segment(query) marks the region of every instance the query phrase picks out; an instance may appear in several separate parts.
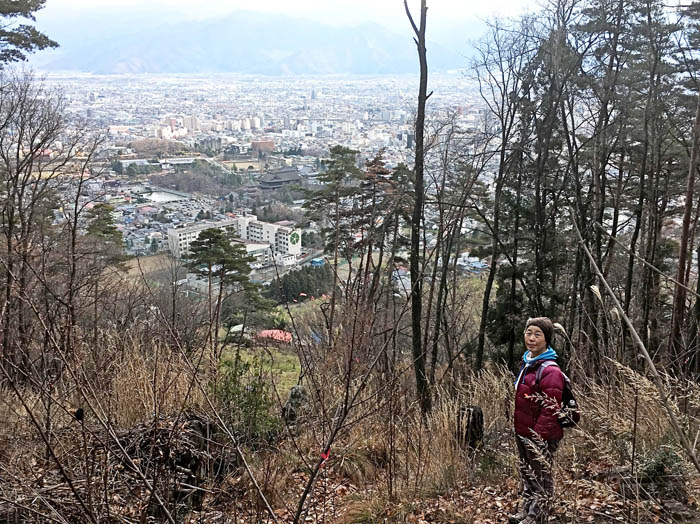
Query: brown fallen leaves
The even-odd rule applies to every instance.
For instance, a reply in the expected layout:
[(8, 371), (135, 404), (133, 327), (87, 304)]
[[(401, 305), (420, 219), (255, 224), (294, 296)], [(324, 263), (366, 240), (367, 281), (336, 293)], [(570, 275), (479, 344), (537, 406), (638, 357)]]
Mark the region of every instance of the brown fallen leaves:
[[(518, 480), (514, 476), (485, 481), (479, 478), (467, 479), (456, 487), (442, 494), (408, 494), (395, 501), (386, 500), (382, 482), (359, 488), (344, 477), (335, 475), (331, 466), (318, 481), (313, 495), (309, 500), (302, 522), (318, 524), (402, 523), (419, 524), (500, 524), (506, 522), (508, 515), (516, 510), (518, 501)], [(700, 522), (696, 520), (681, 520), (658, 501), (637, 501), (622, 498), (616, 479), (596, 480), (558, 468), (555, 475), (557, 493), (550, 519), (551, 523), (587, 523), (636, 522), (655, 523)], [(279, 522), (292, 523), (297, 501), (306, 481), (306, 475), (296, 472), (289, 481), (286, 493), (287, 507), (276, 511)], [(700, 493), (700, 480), (696, 479), (688, 483), (692, 498), (687, 506), (687, 516), (697, 513), (694, 503)], [(237, 511), (238, 519), (229, 522), (251, 523), (272, 521), (244, 511)], [(598, 468), (604, 469), (606, 464), (597, 464)]]

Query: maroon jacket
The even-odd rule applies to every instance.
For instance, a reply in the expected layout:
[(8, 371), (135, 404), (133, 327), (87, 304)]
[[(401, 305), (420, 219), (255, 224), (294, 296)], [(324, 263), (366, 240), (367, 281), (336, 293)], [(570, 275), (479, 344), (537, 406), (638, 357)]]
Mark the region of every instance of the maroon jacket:
[[(541, 361), (534, 363), (523, 372), (516, 390), (514, 420), (516, 434), (530, 438), (533, 438), (533, 431), (545, 441), (557, 441), (563, 438), (563, 430), (559, 424), (556, 413), (561, 404), (564, 381), (563, 373), (558, 366), (550, 365), (544, 368), (538, 385), (536, 385), (536, 373)], [(542, 399), (543, 394), (550, 399)]]

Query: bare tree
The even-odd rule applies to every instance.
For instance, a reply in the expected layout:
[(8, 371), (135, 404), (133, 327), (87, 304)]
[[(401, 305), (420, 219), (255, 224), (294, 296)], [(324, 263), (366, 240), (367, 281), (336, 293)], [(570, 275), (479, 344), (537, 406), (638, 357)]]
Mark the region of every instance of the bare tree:
[[(525, 145), (522, 138), (525, 131), (518, 128), (520, 107), (525, 103), (524, 94), (521, 92), (526, 70), (532, 57), (533, 45), (531, 40), (532, 22), (523, 18), (518, 28), (507, 28), (497, 21), (491, 24), (488, 35), (477, 48), (477, 55), (473, 64), (474, 73), (479, 83), (480, 95), (490, 113), (498, 124), (499, 135), (495, 138), (497, 142), (497, 163), (494, 167), (493, 184), (493, 202), (490, 217), (489, 229), (492, 238), (490, 264), (483, 296), (478, 339), (474, 364), (475, 369), (481, 369), (483, 365), (487, 326), (492, 291), (500, 257), (503, 251), (503, 244), (500, 221), (502, 192), (507, 180), (516, 169), (521, 170), (523, 164), (516, 161), (523, 155)], [(517, 135), (522, 136), (518, 144), (514, 143)], [(517, 262), (517, 251), (511, 260)]]
[(411, 244), (410, 259), (411, 295), (412, 348), (417, 390), (423, 412), (428, 413), (431, 408), (431, 398), (426, 370), (426, 356), (422, 344), (422, 303), (423, 297), (422, 284), (423, 278), (420, 260), (420, 231), (424, 206), (424, 143), (426, 104), (430, 94), (427, 93), (428, 71), (426, 47), (426, 28), (427, 6), (425, 0), (421, 0), (419, 25), (417, 26), (412, 16), (406, 0), (404, 0), (405, 10), (415, 34), (414, 40), (416, 44), (419, 58), (420, 74), (418, 100), (415, 129), (416, 133), (415, 147), (414, 178), (414, 202), (411, 223)]

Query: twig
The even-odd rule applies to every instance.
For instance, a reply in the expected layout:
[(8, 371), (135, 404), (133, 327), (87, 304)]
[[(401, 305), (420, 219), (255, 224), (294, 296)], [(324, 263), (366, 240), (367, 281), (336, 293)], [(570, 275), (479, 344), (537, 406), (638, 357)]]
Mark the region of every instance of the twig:
[[(135, 464), (122, 445), (108, 421), (104, 419), (95, 408), (95, 403), (105, 415), (96, 393), (92, 392), (94, 397), (91, 401), (83, 387), (78, 387), (78, 392), (85, 403), (90, 409), (100, 424), (120, 450), (126, 460), (141, 479), (147, 489), (153, 496), (171, 524), (176, 524), (165, 503), (139, 468)], [(25, 292), (23, 292), (22, 300), (28, 304), (41, 324), (48, 339), (65, 365), (67, 371), (76, 384), (81, 384), (76, 371), (72, 368), (60, 344), (55, 338), (35, 305)], [(44, 439), (51, 454), (55, 456), (38, 423), (32, 415), (32, 421)], [(20, 400), (31, 416), (31, 412), (13, 381), (11, 381), (12, 386)], [(5, 269), (14, 278), (11, 271), (4, 262), (0, 260)], [(95, 517), (86, 509), (87, 514), (93, 522), (96, 522)], [(55, 457), (59, 469), (63, 469), (57, 457)], [(76, 491), (76, 495), (82, 507), (84, 505)], [(8, 376), (6, 370), (2, 367), (3, 373)], [(89, 381), (86, 386), (92, 390)], [(67, 481), (71, 483), (70, 479), (64, 474)]]
[(44, 514), (37, 510), (16, 501), (13, 501), (1, 495), (0, 496), (0, 500), (34, 514), (42, 518), (42, 519), (46, 519), (52, 522), (62, 523), (66, 523), (67, 521), (61, 517), (61, 521), (54, 518)]
[[(175, 334), (173, 328), (168, 322), (161, 308), (157, 305), (157, 311), (164, 321), (178, 349), (193, 375), (193, 379), (220, 425), (233, 444), (238, 456), (241, 460), (245, 469), (265, 506), (270, 516), (275, 523), (279, 524), (276, 514), (270, 505), (254, 475), (242, 450), (237, 440), (219, 414), (206, 390), (197, 376), (197, 369), (191, 361), (179, 339)], [(152, 293), (150, 286), (146, 284), (150, 292)]]
[(629, 317), (625, 313), (614, 292), (602, 274), (584, 241), (576, 221), (575, 211), (570, 207), (572, 223), (579, 239), (579, 243), (589, 260), (594, 272), (600, 280), (613, 301), (620, 315), (626, 324), (635, 343), (641, 352), (648, 366), (655, 384), (659, 393), (660, 399), (668, 415), (669, 420), (685, 451), (688, 457), (700, 474), (700, 463), (693, 450), (687, 437), (681, 428), (674, 412), (671, 407), (660, 375), (644, 344), (640, 338)]
[(697, 297), (700, 298), (700, 294), (691, 288), (679, 282), (665, 273), (642, 257), (635, 253), (632, 253), (628, 246), (622, 244), (620, 240), (608, 233), (600, 223), (596, 222), (593, 224), (597, 227), (611, 239), (626, 251), (631, 254), (645, 265), (669, 281), (683, 288), (688, 292)]

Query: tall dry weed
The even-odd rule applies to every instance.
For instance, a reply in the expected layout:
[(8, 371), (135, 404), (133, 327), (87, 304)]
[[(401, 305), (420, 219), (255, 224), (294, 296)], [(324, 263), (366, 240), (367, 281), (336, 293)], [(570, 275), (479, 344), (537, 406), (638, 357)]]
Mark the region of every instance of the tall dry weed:
[(172, 353), (170, 348), (152, 348), (152, 355), (145, 355), (137, 348), (132, 348), (115, 371), (111, 390), (106, 392), (110, 402), (114, 419), (119, 426), (128, 427), (160, 415), (172, 415), (183, 409), (204, 409), (205, 401), (200, 388), (195, 384), (190, 367), (180, 355)]

